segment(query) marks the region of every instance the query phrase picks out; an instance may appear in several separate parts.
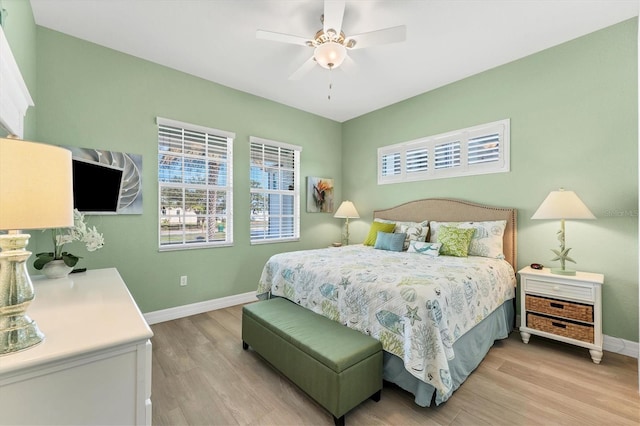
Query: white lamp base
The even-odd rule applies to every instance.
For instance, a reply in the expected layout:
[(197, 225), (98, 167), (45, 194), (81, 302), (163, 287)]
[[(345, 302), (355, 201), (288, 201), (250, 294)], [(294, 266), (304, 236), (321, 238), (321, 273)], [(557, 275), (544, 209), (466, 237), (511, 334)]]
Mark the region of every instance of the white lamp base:
[(554, 274), (569, 276), (574, 276), (576, 275), (576, 271), (574, 270), (558, 268), (551, 268), (550, 271)]
[(39, 330), (35, 322), (26, 315), (26, 311), (34, 296), (34, 289), (26, 267), (26, 262), (32, 253), (24, 249), (31, 235), (10, 233), (5, 235), (0, 235), (0, 291), (0, 355), (8, 354), (29, 348), (39, 343), (44, 339), (44, 335)]

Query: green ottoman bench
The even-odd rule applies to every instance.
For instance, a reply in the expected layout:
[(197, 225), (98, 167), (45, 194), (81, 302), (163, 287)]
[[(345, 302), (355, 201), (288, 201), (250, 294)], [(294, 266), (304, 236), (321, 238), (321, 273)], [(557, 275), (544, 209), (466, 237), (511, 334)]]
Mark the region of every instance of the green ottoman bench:
[(383, 384), (382, 373), (383, 352), (381, 343), (377, 340), (306, 309), (284, 298), (273, 298), (243, 306), (242, 323), (242, 333), (243, 347), (245, 351), (250, 346), (262, 357), (333, 415), (336, 425), (344, 425), (344, 415), (350, 410), (369, 398), (379, 401)]

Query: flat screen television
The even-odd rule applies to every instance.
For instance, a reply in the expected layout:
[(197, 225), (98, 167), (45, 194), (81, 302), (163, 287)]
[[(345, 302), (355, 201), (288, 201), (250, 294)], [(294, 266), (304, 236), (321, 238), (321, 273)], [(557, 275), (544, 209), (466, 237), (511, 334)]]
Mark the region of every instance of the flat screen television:
[(84, 161), (80, 159), (73, 158), (73, 185), (74, 205), (80, 212), (92, 214), (115, 214), (118, 209), (123, 173), (122, 169), (98, 163)]

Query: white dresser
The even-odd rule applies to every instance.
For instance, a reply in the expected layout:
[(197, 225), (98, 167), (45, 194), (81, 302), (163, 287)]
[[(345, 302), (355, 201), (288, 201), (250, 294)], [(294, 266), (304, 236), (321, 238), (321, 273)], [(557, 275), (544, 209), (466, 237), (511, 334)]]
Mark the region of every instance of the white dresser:
[(45, 342), (24, 351), (0, 357), (0, 425), (30, 424), (66, 425), (71, 424), (94, 425), (151, 425), (151, 338), (153, 334), (139, 310), (117, 270), (112, 268), (71, 274), (69, 278), (50, 280), (38, 276), (33, 279), (36, 296), (27, 312), (45, 335)]

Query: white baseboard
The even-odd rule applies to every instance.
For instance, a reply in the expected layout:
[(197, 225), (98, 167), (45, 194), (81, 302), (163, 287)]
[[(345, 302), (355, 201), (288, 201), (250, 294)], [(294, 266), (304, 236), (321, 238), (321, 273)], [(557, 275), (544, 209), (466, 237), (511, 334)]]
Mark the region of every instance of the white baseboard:
[(615, 337), (604, 335), (603, 340), (603, 348), (604, 350), (628, 356), (635, 358), (639, 358), (639, 343)]
[[(638, 359), (639, 357), (639, 350), (640, 346), (638, 342), (629, 341), (621, 338), (614, 337), (607, 335), (603, 335), (603, 350), (624, 355)], [(516, 317), (516, 324), (520, 324), (520, 317), (518, 314)]]
[[(240, 294), (182, 306), (147, 313), (143, 316), (149, 325), (181, 318), (223, 308), (256, 301), (256, 291)], [(636, 358), (639, 358), (639, 343), (615, 337), (604, 335), (603, 342), (603, 350), (616, 353)], [(516, 324), (520, 323), (519, 314), (516, 318)]]
[(206, 312), (255, 301), (257, 300), (256, 291), (246, 293), (190, 304), (147, 313), (143, 315), (148, 324), (154, 324), (181, 318)]

